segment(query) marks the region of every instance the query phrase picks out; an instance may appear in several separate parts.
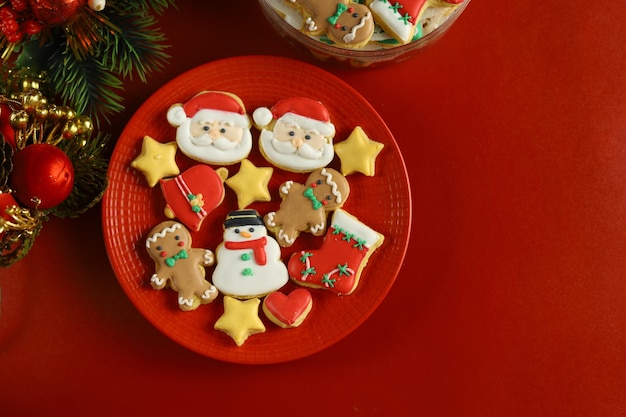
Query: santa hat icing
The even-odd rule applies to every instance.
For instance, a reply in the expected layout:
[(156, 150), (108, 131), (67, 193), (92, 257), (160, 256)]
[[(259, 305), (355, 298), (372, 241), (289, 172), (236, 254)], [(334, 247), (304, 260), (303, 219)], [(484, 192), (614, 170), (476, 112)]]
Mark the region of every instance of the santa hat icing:
[(243, 103), (238, 97), (231, 93), (218, 91), (203, 91), (194, 96), (184, 104), (175, 104), (167, 111), (167, 120), (173, 126), (177, 127), (183, 124), (187, 118), (200, 117), (206, 120), (219, 121), (226, 120), (233, 121), (237, 126), (249, 128), (250, 122)]
[(265, 128), (274, 120), (280, 119), (286, 123), (293, 124), (305, 129), (314, 129), (325, 136), (330, 137), (335, 134), (335, 127), (331, 122), (327, 108), (321, 102), (305, 97), (290, 97), (278, 101), (271, 109), (264, 107), (257, 108), (253, 113), (253, 122), (260, 128)]

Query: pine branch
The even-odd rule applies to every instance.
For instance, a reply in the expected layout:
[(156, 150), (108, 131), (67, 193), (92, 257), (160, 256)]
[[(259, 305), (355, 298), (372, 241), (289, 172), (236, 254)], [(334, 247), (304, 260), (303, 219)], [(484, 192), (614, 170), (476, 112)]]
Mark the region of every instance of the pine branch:
[(111, 7), (126, 13), (137, 13), (135, 12), (144, 13), (149, 11), (153, 11), (158, 15), (162, 15), (167, 7), (172, 7), (176, 8), (175, 0), (118, 0), (118, 1), (107, 3), (107, 7)]
[(122, 31), (118, 33), (108, 32), (104, 34), (106, 39), (104, 43), (105, 47), (102, 52), (102, 65), (120, 74), (125, 78), (132, 78), (133, 74), (137, 74), (142, 82), (146, 82), (149, 73), (162, 70), (168, 62), (169, 55), (163, 51), (169, 46), (164, 44), (165, 38), (162, 32), (155, 28), (157, 21), (154, 16), (142, 13), (133, 13), (135, 14), (115, 15), (109, 16), (109, 20)]
[(96, 125), (100, 125), (100, 116), (108, 122), (108, 116), (120, 112), (125, 108), (122, 104), (123, 98), (115, 91), (121, 91), (123, 87), (122, 82), (104, 65), (97, 58), (92, 56), (82, 60), (77, 59), (74, 55), (66, 50), (57, 49), (49, 58), (48, 74), (54, 90), (58, 92), (61, 99), (80, 114), (88, 114), (93, 120)]

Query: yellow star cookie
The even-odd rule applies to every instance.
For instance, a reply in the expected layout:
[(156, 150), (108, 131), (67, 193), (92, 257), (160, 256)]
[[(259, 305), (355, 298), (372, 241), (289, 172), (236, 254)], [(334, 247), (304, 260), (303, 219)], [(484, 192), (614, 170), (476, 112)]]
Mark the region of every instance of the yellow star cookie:
[(140, 155), (130, 163), (132, 167), (143, 173), (150, 187), (154, 187), (161, 178), (179, 175), (180, 171), (175, 161), (175, 157), (177, 149), (177, 145), (175, 141), (166, 143), (160, 143), (149, 136), (145, 136), (143, 139), (142, 149)]
[(258, 298), (254, 298), (242, 301), (229, 296), (224, 296), (224, 313), (215, 323), (214, 328), (225, 333), (233, 339), (237, 346), (241, 346), (247, 339), (251, 335), (265, 332), (265, 327), (258, 315), (260, 301)]
[(384, 147), (382, 143), (371, 140), (368, 137), (360, 126), (356, 126), (347, 139), (334, 145), (335, 153), (339, 156), (341, 163), (341, 173), (345, 176), (356, 172), (360, 172), (367, 176), (374, 176), (375, 172), (375, 162), (378, 155)]
[(271, 201), (271, 196), (268, 187), (269, 182), (273, 173), (273, 168), (269, 167), (264, 167), (258, 168), (251, 163), (247, 158), (241, 161), (239, 172), (225, 181), (228, 186), (236, 192), (238, 201), (238, 208), (242, 209), (256, 201)]

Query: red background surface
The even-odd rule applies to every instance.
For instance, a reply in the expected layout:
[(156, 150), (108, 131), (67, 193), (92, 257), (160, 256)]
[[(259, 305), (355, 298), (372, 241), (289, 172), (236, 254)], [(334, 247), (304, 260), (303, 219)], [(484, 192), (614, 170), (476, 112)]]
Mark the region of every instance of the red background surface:
[[(0, 272), (0, 415), (52, 415), (62, 411), (69, 415), (173, 415), (181, 412), (225, 416), (274, 411), (279, 415), (379, 416), (619, 416), (626, 415), (626, 256), (626, 78), (622, 71), (626, 56), (626, 7), (613, 1), (591, 6), (586, 0), (497, 3), (474, 0), (445, 37), (413, 59), (392, 67), (370, 70), (323, 67), (351, 84), (374, 106), (392, 131), (407, 161), (413, 196), (412, 234), (406, 260), (394, 286), (377, 311), (357, 330), (331, 348), (307, 358), (278, 365), (250, 366), (221, 363), (190, 352), (161, 334), (140, 315), (122, 291), (109, 265), (103, 242), (99, 207), (74, 220), (49, 221), (26, 260)], [(206, 61), (238, 55), (272, 54), (316, 62), (272, 33), (254, 2), (205, 2), (179, 1), (179, 11), (171, 10), (160, 21), (171, 45), (172, 65), (143, 83), (127, 84), (127, 111), (115, 118), (111, 131), (119, 133), (136, 108), (166, 81)]]

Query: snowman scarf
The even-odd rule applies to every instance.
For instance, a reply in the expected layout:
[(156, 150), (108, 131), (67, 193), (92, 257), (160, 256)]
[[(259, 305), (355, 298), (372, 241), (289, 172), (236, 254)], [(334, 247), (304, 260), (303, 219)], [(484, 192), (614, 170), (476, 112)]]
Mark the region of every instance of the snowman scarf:
[(255, 260), (258, 265), (265, 265), (267, 260), (265, 250), (265, 246), (267, 242), (267, 237), (260, 237), (262, 238), (246, 241), (237, 242), (231, 241), (225, 241), (225, 248), (233, 250), (252, 249), (253, 251)]

